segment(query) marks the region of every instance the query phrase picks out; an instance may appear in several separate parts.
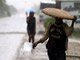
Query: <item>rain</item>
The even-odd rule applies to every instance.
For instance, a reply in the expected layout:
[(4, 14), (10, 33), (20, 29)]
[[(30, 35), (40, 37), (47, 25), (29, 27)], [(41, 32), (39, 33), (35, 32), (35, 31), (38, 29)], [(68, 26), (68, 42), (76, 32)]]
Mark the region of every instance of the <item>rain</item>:
[[(36, 30), (35, 41), (41, 40), (40, 39), (43, 35), (45, 31), (46, 24), (50, 21), (52, 20), (50, 19), (55, 19), (42, 13), (41, 10), (44, 8), (56, 8), (56, 6), (60, 9), (62, 9), (70, 12), (74, 15), (77, 16), (77, 19), (74, 24), (74, 30), (72, 34), (68, 39), (69, 39), (68, 44), (68, 50), (66, 52), (66, 58), (67, 56), (66, 60), (80, 60), (80, 46), (79, 48), (80, 42), (80, 26), (79, 28), (80, 24), (80, 11), (78, 6), (80, 5), (80, 1), (76, 0), (75, 2), (74, 0), (72, 1), (67, 0), (67, 2), (64, 0), (60, 0), (61, 1), (65, 1), (63, 2), (59, 2), (59, 0), (4, 0), (0, 0), (0, 60), (6, 60), (4, 59), (9, 60), (49, 60), (47, 53), (46, 45), (48, 41), (46, 41), (42, 44), (40, 44), (36, 47), (35, 48), (34, 50), (33, 48), (33, 44), (28, 42), (28, 38), (29, 38), (27, 30), (27, 25), (26, 20), (29, 15), (29, 11), (32, 9), (36, 11), (35, 15), (34, 15), (36, 18)], [(64, 18), (64, 22), (68, 24), (70, 27), (71, 21), (72, 20), (65, 20)], [(57, 6), (59, 5), (56, 3), (60, 3), (61, 5)]]

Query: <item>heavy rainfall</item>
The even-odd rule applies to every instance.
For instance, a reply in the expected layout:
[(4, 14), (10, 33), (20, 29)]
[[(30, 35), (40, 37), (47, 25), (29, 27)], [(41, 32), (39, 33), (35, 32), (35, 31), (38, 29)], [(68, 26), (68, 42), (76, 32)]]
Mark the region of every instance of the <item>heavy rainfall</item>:
[[(43, 14), (41, 10), (48, 7), (49, 8), (56, 8), (65, 10), (70, 12), (74, 15), (77, 16), (77, 19), (74, 24), (74, 30), (71, 36), (67, 38), (69, 39), (68, 44), (68, 50), (66, 52), (66, 58), (67, 56), (66, 60), (80, 60), (80, 6), (79, 8), (80, 4), (80, 1), (78, 0), (74, 1), (76, 0), (68, 1), (70, 0), (0, 0), (0, 60), (6, 60), (4, 59), (9, 60), (49, 60), (47, 53), (47, 51), (46, 46), (47, 42), (46, 40), (43, 44), (39, 44), (37, 47), (36, 46), (34, 50), (32, 46), (32, 45), (33, 44), (28, 42), (28, 38), (29, 38), (27, 30), (27, 25), (26, 20), (29, 15), (29, 10), (31, 10), (31, 9), (36, 11), (35, 15), (34, 15), (36, 18), (36, 30), (35, 41), (41, 40), (40, 39), (43, 35), (45, 31), (45, 28), (46, 26), (49, 21), (53, 21), (55, 19), (51, 17), (44, 14)], [(65, 20), (64, 18), (64, 22), (67, 23), (70, 27), (71, 21), (72, 20)]]

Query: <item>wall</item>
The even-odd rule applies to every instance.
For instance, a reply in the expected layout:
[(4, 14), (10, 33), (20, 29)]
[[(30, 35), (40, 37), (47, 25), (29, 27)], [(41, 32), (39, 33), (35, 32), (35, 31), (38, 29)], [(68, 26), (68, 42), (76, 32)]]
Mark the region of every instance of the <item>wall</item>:
[[(77, 21), (75, 23), (74, 27), (76, 28), (80, 28), (80, 9), (79, 5), (80, 7), (80, 2), (61, 2), (61, 9), (71, 12), (73, 15), (77, 16)], [(71, 23), (71, 21), (67, 20), (65, 20), (66, 24), (67, 22), (69, 26)]]

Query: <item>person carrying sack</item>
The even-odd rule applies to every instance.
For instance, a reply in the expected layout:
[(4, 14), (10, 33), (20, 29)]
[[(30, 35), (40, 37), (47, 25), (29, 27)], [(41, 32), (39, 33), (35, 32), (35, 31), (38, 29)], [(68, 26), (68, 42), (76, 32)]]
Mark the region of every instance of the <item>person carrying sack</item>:
[[(74, 23), (77, 20), (76, 16), (74, 16), (74, 19), (72, 20), (72, 23), (70, 27), (67, 24), (63, 22), (63, 19), (59, 17), (54, 17), (55, 18), (55, 21), (53, 21), (48, 23), (44, 33), (45, 32), (43, 36), (39, 41), (37, 41), (33, 44), (34, 47), (36, 47), (39, 43), (44, 43), (48, 39), (48, 42), (47, 41), (46, 48), (47, 48), (47, 53), (49, 58), (49, 60), (66, 60), (66, 53), (65, 52), (67, 50), (68, 47), (67, 47), (67, 44), (68, 44), (68, 37), (71, 35), (74, 29)], [(50, 12), (51, 14), (53, 14)], [(49, 12), (48, 13), (49, 14)], [(57, 13), (57, 12), (56, 13)], [(49, 38), (49, 39), (48, 38)]]

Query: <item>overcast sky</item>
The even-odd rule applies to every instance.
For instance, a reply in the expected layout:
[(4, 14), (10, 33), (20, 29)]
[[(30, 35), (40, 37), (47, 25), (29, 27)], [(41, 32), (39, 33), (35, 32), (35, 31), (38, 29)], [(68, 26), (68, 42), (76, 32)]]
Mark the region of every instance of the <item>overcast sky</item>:
[(38, 5), (41, 3), (39, 2), (46, 1), (51, 1), (49, 0), (6, 0), (7, 2), (7, 4), (15, 6), (17, 9), (23, 9), (27, 10), (31, 9), (32, 5), (33, 6), (35, 5), (33, 4)]

